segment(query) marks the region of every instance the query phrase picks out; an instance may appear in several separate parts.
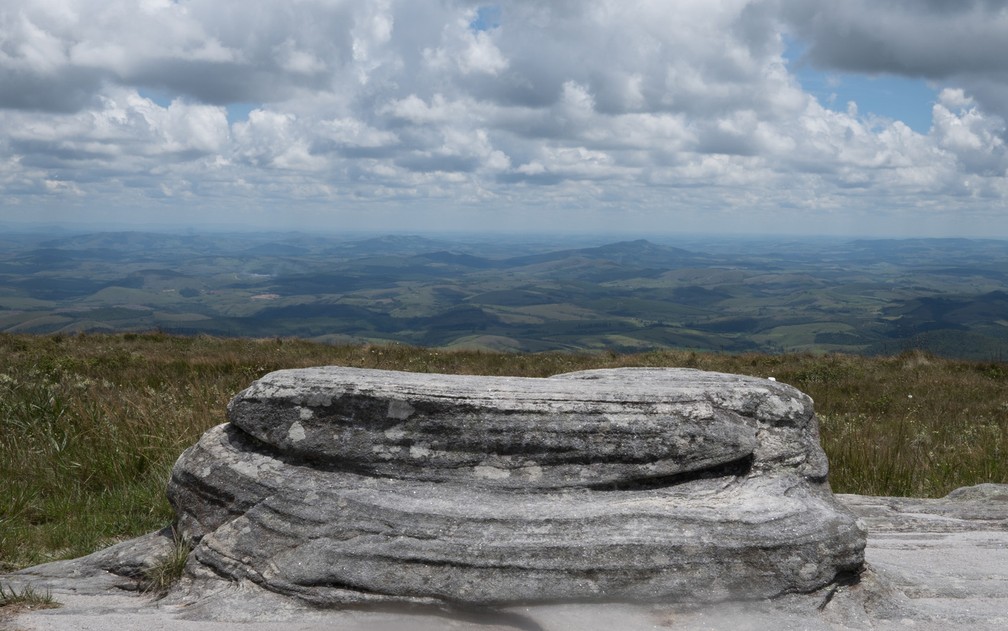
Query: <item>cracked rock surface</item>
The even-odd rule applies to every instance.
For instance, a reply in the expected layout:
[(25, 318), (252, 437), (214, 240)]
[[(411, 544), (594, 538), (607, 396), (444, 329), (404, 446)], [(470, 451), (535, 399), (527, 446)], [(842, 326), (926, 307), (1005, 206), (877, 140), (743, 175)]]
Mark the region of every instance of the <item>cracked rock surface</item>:
[(765, 598), (817, 590), (862, 567), (866, 537), (850, 512), (835, 501), (826, 482), (827, 466), (809, 397), (786, 385), (761, 379), (683, 369), (624, 369), (585, 371), (545, 379), (438, 375), (328, 367), (271, 372), (234, 398), (228, 408), (229, 423), (213, 429), (178, 459), (167, 491), (184, 533), (198, 542), (187, 569), (198, 580), (246, 581), (269, 591), (326, 607), (373, 603), (464, 607), (583, 601), (696, 602)]

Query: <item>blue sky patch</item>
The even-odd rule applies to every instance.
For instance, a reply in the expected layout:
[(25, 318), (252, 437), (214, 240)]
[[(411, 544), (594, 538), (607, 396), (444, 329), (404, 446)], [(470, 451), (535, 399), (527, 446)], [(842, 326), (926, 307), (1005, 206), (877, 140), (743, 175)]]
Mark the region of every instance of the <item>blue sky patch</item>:
[(494, 29), (500, 26), (501, 10), (500, 6), (496, 5), (478, 7), (476, 18), (470, 24), (470, 28), (477, 31), (486, 31)]
[(262, 106), (256, 103), (239, 102), (237, 103), (231, 103), (227, 105), (227, 116), (229, 124), (233, 124), (237, 122), (246, 121), (248, 118), (251, 111)]
[(173, 95), (165, 91), (153, 89), (138, 89), (139, 96), (148, 99), (161, 107), (165, 108), (169, 107), (173, 99)]
[[(240, 102), (226, 104), (227, 119), (229, 124), (233, 124), (239, 122), (247, 121), (251, 111), (261, 107), (260, 103)], [(156, 89), (139, 89), (138, 93), (141, 97), (149, 99), (161, 107), (166, 108), (170, 106), (172, 101), (178, 95), (172, 95), (165, 91)]]
[(805, 91), (815, 96), (824, 107), (836, 111), (847, 111), (849, 102), (856, 102), (859, 116), (864, 117), (871, 114), (903, 122), (916, 132), (927, 134), (932, 124), (932, 108), (937, 100), (938, 90), (925, 80), (891, 75), (871, 75), (819, 70), (802, 59), (803, 47), (790, 42), (784, 56), (790, 69)]

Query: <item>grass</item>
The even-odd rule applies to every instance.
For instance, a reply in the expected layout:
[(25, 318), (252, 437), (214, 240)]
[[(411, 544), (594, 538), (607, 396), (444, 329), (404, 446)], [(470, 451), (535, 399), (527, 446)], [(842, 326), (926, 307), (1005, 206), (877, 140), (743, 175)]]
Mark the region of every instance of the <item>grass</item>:
[(52, 560), (79, 556), (122, 540), (161, 528), (173, 519), (163, 491), (172, 463), (208, 428), (224, 421), (226, 401), (258, 377), (275, 369), (332, 364), (428, 372), (539, 376), (589, 368), (629, 366), (683, 366), (777, 378), (810, 394), (815, 400), (834, 491), (878, 495), (940, 496), (957, 487), (984, 482), (1008, 483), (1008, 365), (939, 359), (917, 352), (882, 358), (814, 354), (734, 355), (671, 351), (641, 353), (527, 354), (437, 350), (402, 346), (333, 346), (286, 339), (228, 339), (150, 334), (56, 336), (0, 335), (0, 573)]
[(191, 542), (185, 539), (178, 530), (173, 528), (173, 544), (169, 554), (159, 559), (157, 563), (146, 572), (141, 582), (141, 590), (145, 593), (152, 594), (158, 597), (163, 597), (175, 583), (181, 579), (189, 554), (193, 548)]
[(30, 584), (23, 587), (20, 592), (12, 587), (6, 587), (0, 582), (0, 609), (7, 608), (17, 608), (36, 609), (55, 608), (61, 605), (54, 599), (49, 591), (41, 592), (35, 590)]

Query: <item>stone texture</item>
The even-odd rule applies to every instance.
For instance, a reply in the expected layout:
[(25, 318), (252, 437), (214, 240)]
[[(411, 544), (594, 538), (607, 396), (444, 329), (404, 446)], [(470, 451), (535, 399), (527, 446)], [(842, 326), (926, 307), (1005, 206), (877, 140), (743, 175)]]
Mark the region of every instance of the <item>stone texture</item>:
[(865, 538), (851, 514), (835, 502), (826, 483), (827, 467), (809, 397), (788, 386), (767, 380), (682, 369), (632, 369), (589, 371), (544, 379), (431, 375), (331, 367), (271, 373), (238, 395), (229, 406), (229, 423), (212, 430), (179, 458), (167, 490), (184, 532), (198, 540), (188, 571), (196, 578), (223, 576), (326, 607), (380, 603), (473, 606), (566, 601), (712, 601), (767, 598), (789, 593), (814, 591), (861, 567)]
[(901, 618), (922, 621), (943, 620), (954, 626), (968, 626), (978, 619), (997, 628), (1008, 628), (1008, 484), (981, 484), (954, 490), (945, 497), (932, 499), (846, 495), (840, 497), (858, 516), (869, 532), (870, 550), (866, 551), (866, 559), (883, 583), (903, 598)]
[(256, 631), (281, 628), (303, 631), (418, 631), (452, 629), (463, 631), (519, 630), (564, 631), (626, 631), (735, 629), (739, 631), (766, 629), (798, 630), (907, 629), (942, 631), (952, 628), (995, 630), (1008, 629), (1008, 485), (984, 485), (958, 490), (941, 499), (898, 498), (839, 495), (837, 501), (851, 508), (868, 528), (867, 565), (855, 584), (837, 583), (808, 594), (789, 594), (771, 599), (709, 603), (553, 603), (476, 609), (395, 609), (387, 607), (316, 608), (303, 601), (268, 591), (248, 580), (222, 580), (212, 575), (187, 577), (168, 597), (157, 601), (135, 591), (135, 580), (128, 577), (166, 552), (172, 538), (166, 533), (154, 533), (81, 558), (33, 567), (0, 578), (5, 586), (20, 590), (28, 584), (39, 590), (51, 589), (62, 608), (20, 612), (10, 621), (0, 608), (0, 628), (27, 631), (119, 631), (126, 628), (153, 631)]

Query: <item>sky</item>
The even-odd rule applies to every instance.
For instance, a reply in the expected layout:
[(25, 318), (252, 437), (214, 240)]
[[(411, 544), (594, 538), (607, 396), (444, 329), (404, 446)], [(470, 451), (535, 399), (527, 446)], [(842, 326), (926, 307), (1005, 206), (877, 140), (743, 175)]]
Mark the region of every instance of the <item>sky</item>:
[(579, 0), (476, 2), (455, 0), (4, 0), (0, 8), (0, 224), (43, 223), (58, 226), (144, 226), (318, 231), (631, 233), (640, 235), (677, 233), (1008, 237), (1008, 0)]

